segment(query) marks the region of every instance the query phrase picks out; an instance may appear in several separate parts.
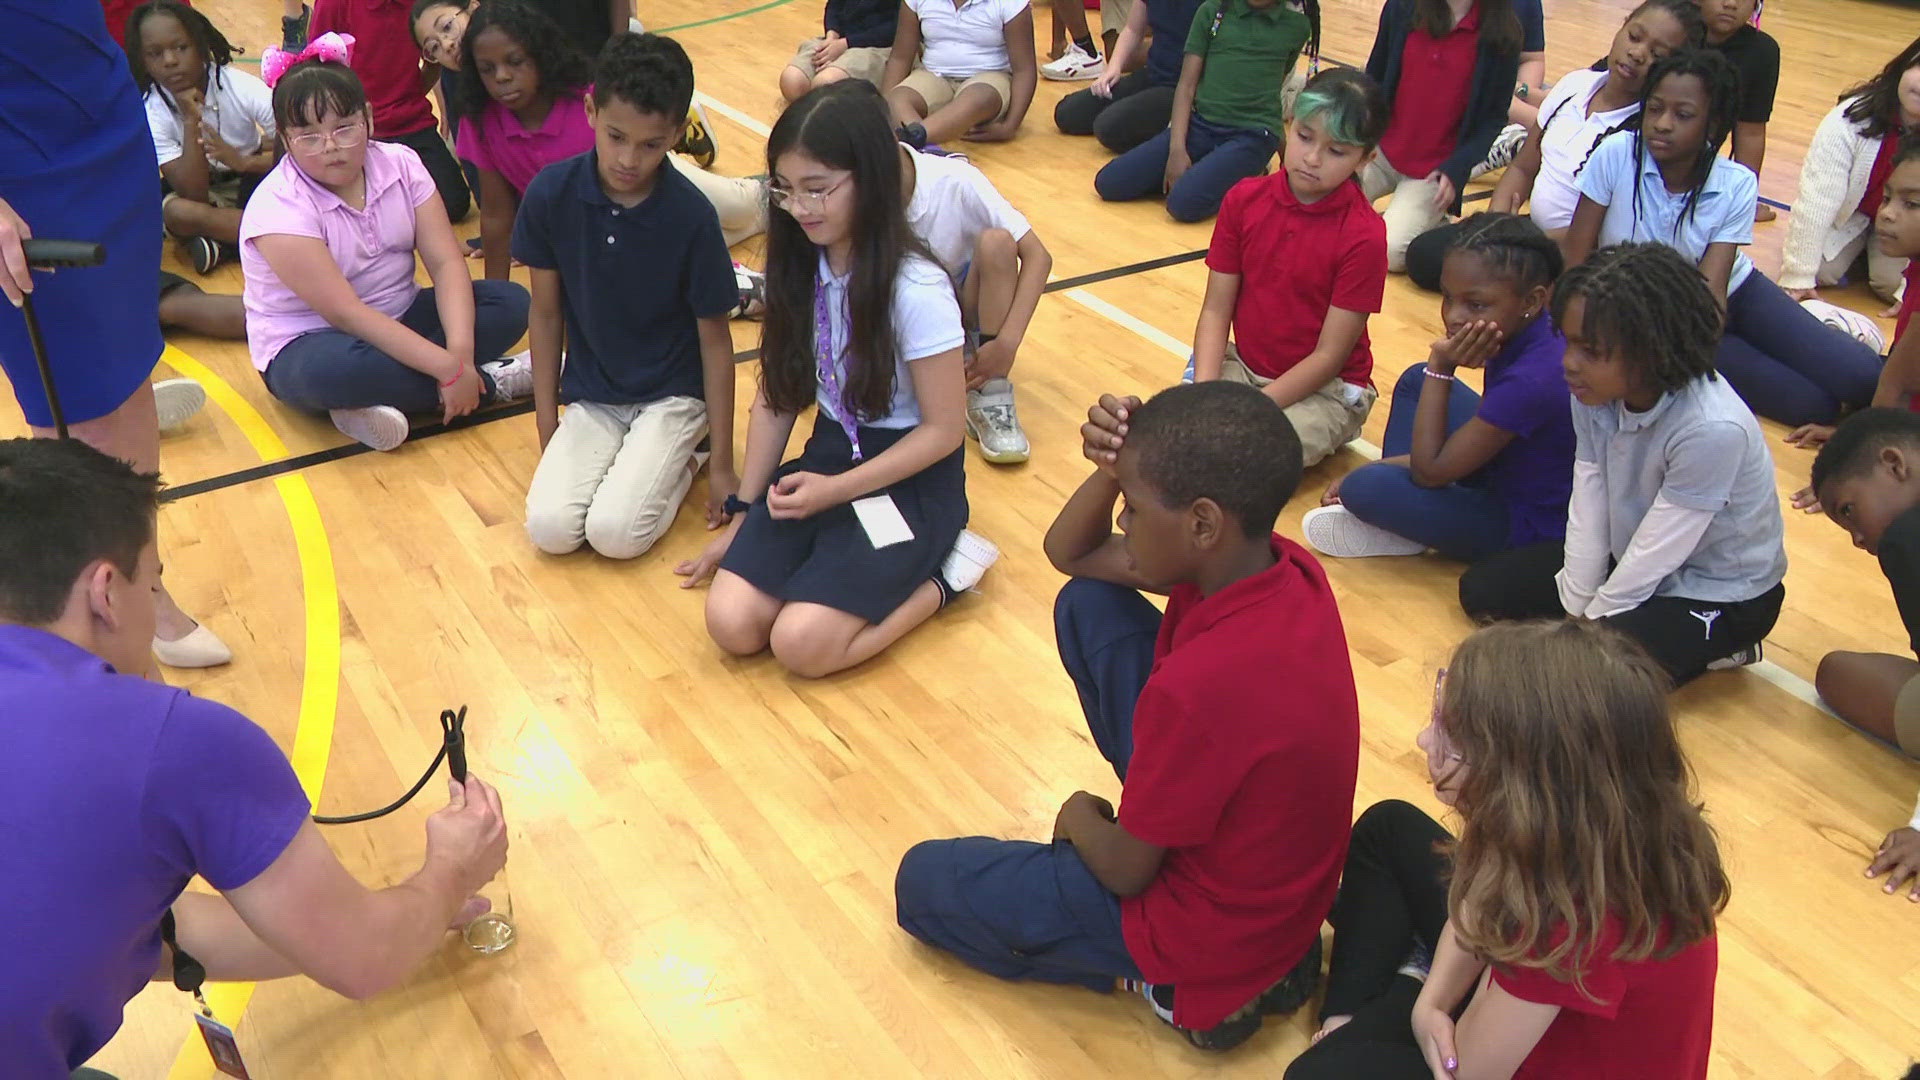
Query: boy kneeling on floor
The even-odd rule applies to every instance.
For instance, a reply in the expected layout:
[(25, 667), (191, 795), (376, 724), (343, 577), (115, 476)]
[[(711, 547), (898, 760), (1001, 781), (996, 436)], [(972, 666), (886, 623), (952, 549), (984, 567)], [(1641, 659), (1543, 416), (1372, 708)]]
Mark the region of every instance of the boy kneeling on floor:
[[(1084, 454), (1096, 465), (1051, 526), (1044, 546), (1054, 566), (1071, 577), (1055, 601), (1056, 634), (1062, 662), (1075, 684), (1094, 741), (1123, 783), (1119, 811), (1098, 795), (1077, 791), (1060, 807), (1051, 844), (973, 837), (923, 842), (906, 853), (896, 877), (897, 919), (909, 933), (1001, 978), (1135, 990), (1198, 1048), (1225, 1050), (1247, 1040), (1267, 1014), (1292, 1012), (1309, 998), (1320, 976), (1320, 925), (1332, 905), (1346, 846), (1359, 755), (1357, 698), (1344, 633), (1330, 585), (1315, 558), (1271, 529), (1301, 477), (1300, 441), (1280, 407), (1249, 385), (1213, 382), (1167, 389), (1148, 402), (1105, 395), (1082, 428)], [(1165, 616), (1141, 592), (1166, 593)], [(1113, 508), (1124, 497), (1115, 534)]]

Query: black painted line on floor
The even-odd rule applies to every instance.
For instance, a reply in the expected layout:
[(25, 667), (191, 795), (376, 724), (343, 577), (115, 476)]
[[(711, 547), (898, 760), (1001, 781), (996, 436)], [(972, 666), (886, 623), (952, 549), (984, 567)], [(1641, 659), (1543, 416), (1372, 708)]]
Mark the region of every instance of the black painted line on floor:
[[(163, 489), (160, 502), (172, 502), (256, 481), (285, 475), (307, 468), (376, 452), (364, 444), (351, 443), (306, 454), (295, 456)], [(1206, 256), (1205, 248), (1125, 265), (1048, 283), (1045, 292), (1057, 292), (1198, 260)], [(452, 424), (435, 424), (414, 429), (404, 445), (410, 446), (422, 440), (503, 420), (525, 416), (534, 410), (530, 400), (478, 412)], [(757, 358), (758, 349), (747, 349), (734, 354), (735, 363), (741, 363)]]

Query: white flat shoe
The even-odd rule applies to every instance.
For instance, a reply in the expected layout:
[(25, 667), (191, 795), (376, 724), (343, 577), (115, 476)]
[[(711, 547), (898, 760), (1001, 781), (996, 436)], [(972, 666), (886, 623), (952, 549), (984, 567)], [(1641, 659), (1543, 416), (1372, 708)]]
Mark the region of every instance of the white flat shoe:
[(338, 431), (376, 451), (391, 451), (404, 443), (410, 434), (410, 425), (405, 415), (394, 407), (382, 405), (364, 408), (331, 410), (330, 418)]
[(1341, 558), (1418, 555), (1427, 550), (1424, 545), (1363, 521), (1342, 506), (1336, 504), (1312, 509), (1302, 516), (1302, 533), (1308, 545), (1323, 555)]
[(232, 652), (205, 624), (199, 624), (192, 632), (177, 640), (167, 641), (156, 636), (153, 640), (152, 650), (157, 659), (165, 666), (182, 669), (196, 669), (220, 666), (232, 661)]
[(207, 400), (206, 390), (193, 379), (178, 378), (155, 382), (152, 387), (158, 416), (159, 432), (169, 433), (183, 426), (202, 410)]

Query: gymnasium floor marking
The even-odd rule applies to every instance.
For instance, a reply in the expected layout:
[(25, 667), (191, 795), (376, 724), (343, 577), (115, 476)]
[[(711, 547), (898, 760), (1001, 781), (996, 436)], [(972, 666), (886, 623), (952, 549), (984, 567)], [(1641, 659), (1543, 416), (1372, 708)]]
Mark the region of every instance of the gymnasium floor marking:
[[(290, 473), (276, 477), (275, 484), (293, 530), (300, 567), (305, 618), (305, 649), (298, 719), (289, 758), (309, 801), (318, 806), (331, 748), (336, 716), (341, 649), (338, 586), (330, 546), (315, 498), (304, 476)], [(161, 358), (179, 374), (199, 382), (263, 460), (286, 457), (288, 450), (265, 418), (223, 378), (171, 344)], [(253, 983), (211, 983), (206, 989), (206, 999), (223, 1022), (236, 1028), (254, 991)], [(213, 1064), (199, 1038), (187, 1038), (168, 1073), (169, 1080), (199, 1080), (213, 1075)]]

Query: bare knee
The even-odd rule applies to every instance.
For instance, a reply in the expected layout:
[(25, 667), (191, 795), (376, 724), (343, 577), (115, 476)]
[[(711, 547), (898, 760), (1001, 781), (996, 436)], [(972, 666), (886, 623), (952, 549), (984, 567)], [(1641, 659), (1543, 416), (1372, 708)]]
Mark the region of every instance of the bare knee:
[(769, 622), (761, 613), (710, 591), (705, 608), (705, 620), (709, 636), (720, 649), (730, 655), (740, 657), (753, 656), (767, 649), (769, 641)]
[(1017, 270), (1018, 241), (1008, 230), (1001, 228), (990, 228), (981, 233), (976, 243), (974, 256), (975, 270)]
[(850, 636), (843, 628), (832, 625), (828, 620), (814, 617), (806, 609), (787, 608), (774, 621), (768, 636), (768, 646), (777, 660), (791, 673), (802, 678), (815, 679), (831, 675), (845, 668)]
[(811, 86), (815, 88), (843, 81), (851, 77), (848, 72), (841, 68), (830, 66), (822, 69), (814, 75), (811, 81)]
[(177, 196), (164, 200), (162, 207), (164, 228), (176, 235), (184, 237), (197, 234), (202, 221), (200, 204), (192, 201), (183, 196)]
[(793, 102), (805, 94), (811, 85), (818, 85), (817, 81), (810, 84), (807, 74), (799, 68), (790, 65), (783, 69), (779, 77), (779, 85), (783, 98), (789, 102)]

